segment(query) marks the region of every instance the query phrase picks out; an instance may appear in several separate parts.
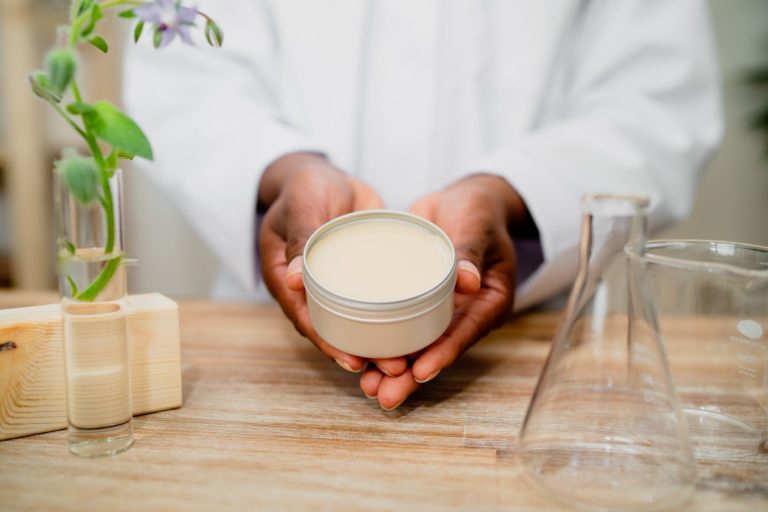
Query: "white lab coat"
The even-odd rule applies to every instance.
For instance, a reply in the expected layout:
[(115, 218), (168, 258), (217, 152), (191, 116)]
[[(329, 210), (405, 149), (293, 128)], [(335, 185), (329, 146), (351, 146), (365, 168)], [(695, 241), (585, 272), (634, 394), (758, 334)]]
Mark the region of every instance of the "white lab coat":
[(652, 196), (652, 225), (658, 227), (689, 213), (700, 171), (721, 137), (722, 127), (714, 47), (706, 4), (703, 0), (553, 0), (530, 2), (495, 0), (200, 0), (198, 6), (220, 22), (226, 35), (223, 49), (209, 49), (200, 36), (197, 50), (177, 43), (158, 52), (145, 43), (127, 54), (125, 74), (125, 103), (152, 140), (157, 160), (149, 172), (170, 195), (221, 260), (233, 286), (254, 294), (259, 281), (254, 242), (257, 188), (262, 170), (279, 156), (294, 151), (321, 151), (341, 168), (375, 186), (389, 208), (404, 209), (417, 198), (472, 172), (485, 171), (505, 176), (525, 200), (539, 230), (543, 263), (518, 286), (516, 308), (532, 305), (568, 285), (575, 271), (575, 247), (579, 236), (580, 196), (590, 192), (623, 192)]

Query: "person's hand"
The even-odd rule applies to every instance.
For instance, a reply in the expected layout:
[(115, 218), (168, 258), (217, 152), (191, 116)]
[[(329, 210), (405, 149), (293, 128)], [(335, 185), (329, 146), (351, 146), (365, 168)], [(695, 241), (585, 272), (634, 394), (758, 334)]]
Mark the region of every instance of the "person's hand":
[(309, 320), (302, 278), (302, 255), (306, 241), (319, 226), (336, 217), (355, 211), (382, 207), (383, 203), (375, 191), (367, 185), (341, 172), (320, 155), (305, 153), (296, 153), (282, 157), (265, 170), (259, 186), (259, 208), (266, 211), (262, 221), (259, 241), (261, 272), (268, 288), (297, 330), (314, 343), (321, 352), (349, 371), (360, 372), (367, 362), (363, 359), (343, 352), (331, 346), (316, 333)]
[(455, 246), (458, 269), (454, 316), (450, 325), (441, 337), (421, 352), (399, 360), (405, 369), (397, 375), (387, 375), (376, 366), (369, 366), (359, 380), (361, 388), (367, 397), (376, 397), (382, 408), (389, 410), (396, 408), (423, 383), (433, 379), (462, 353), (491, 330), (502, 323), (511, 309), (515, 290), (516, 262), (511, 233), (531, 231), (532, 222), (524, 202), (511, 185), (501, 177), (485, 174), (477, 174), (456, 182), (442, 191), (425, 196), (412, 206), (411, 211), (435, 223), (445, 231)]

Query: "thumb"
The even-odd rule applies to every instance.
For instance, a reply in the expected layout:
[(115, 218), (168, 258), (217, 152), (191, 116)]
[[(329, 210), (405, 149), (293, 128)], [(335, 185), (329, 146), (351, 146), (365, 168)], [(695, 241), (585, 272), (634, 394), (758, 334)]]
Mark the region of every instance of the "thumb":
[(459, 293), (470, 294), (477, 292), (481, 287), (482, 280), (480, 271), (477, 265), (468, 259), (460, 259), (457, 263), (457, 278), (456, 289)]
[(309, 238), (321, 223), (309, 221), (307, 219), (293, 218), (286, 227), (286, 238), (285, 257), (288, 264), (286, 272), (286, 283), (289, 289), (298, 290), (303, 290), (303, 254), (304, 248)]
[(476, 229), (463, 229), (451, 236), (453, 241), (456, 253), (457, 263), (457, 279), (456, 290), (460, 293), (469, 294), (474, 293), (480, 289), (481, 285), (481, 277), (485, 256), (489, 243), (487, 236), (484, 236), (484, 230)]
[(304, 288), (303, 279), (303, 256), (295, 256), (289, 263), (286, 272), (286, 283), (289, 289), (296, 291), (300, 291)]

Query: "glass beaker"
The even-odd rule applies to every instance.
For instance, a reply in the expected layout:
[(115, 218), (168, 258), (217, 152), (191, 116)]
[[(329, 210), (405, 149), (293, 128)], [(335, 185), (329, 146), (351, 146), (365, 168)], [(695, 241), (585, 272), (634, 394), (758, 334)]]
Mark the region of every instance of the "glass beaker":
[(744, 244), (714, 241), (663, 240), (646, 243), (643, 254), (633, 257), (633, 264), (647, 267), (648, 288), (654, 303), (671, 370), (686, 418), (695, 454), (699, 459), (745, 457), (767, 450), (768, 424), (768, 248)]
[(690, 495), (695, 479), (695, 470), (684, 417), (679, 407), (650, 303), (645, 297), (645, 270), (642, 265), (628, 265), (628, 248), (642, 251), (647, 231), (647, 199), (629, 196), (597, 195), (584, 198), (579, 271), (520, 433), (519, 455), (526, 472), (549, 495), (569, 505), (589, 510), (646, 510), (678, 505)]

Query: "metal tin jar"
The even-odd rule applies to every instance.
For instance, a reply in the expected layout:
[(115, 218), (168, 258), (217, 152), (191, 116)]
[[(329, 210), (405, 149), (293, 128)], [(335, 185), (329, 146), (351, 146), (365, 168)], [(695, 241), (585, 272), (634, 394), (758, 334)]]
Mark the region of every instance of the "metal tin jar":
[[(331, 345), (347, 353), (368, 358), (384, 358), (408, 355), (425, 347), (437, 339), (448, 327), (453, 315), (453, 294), (456, 281), (456, 261), (454, 248), (448, 237), (439, 227), (420, 217), (407, 213), (384, 210), (371, 210), (352, 213), (336, 218), (317, 229), (309, 239), (304, 250), (303, 276), (310, 320), (317, 333)], [(419, 294), (388, 302), (365, 301), (340, 295), (330, 290), (313, 275), (310, 260), (310, 256), (317, 243), (334, 231), (359, 222), (373, 221), (398, 222), (418, 226), (443, 241), (450, 256), (449, 270), (429, 289)], [(401, 249), (407, 252), (408, 246)]]

